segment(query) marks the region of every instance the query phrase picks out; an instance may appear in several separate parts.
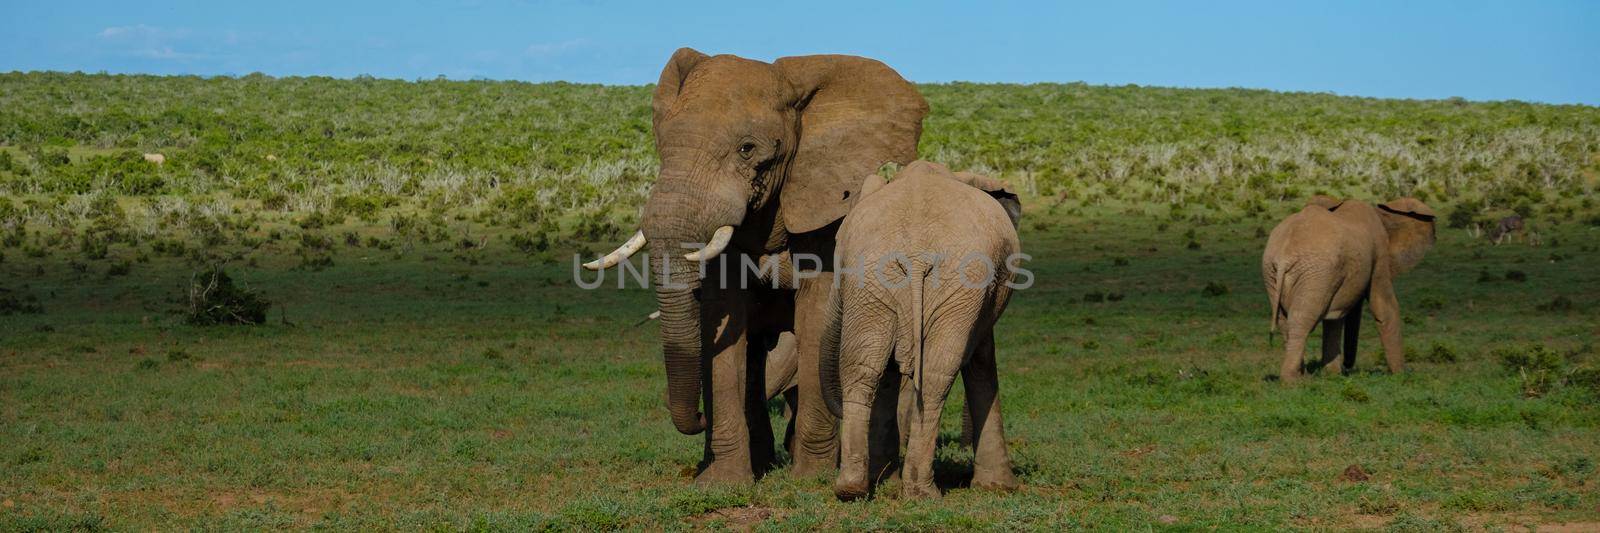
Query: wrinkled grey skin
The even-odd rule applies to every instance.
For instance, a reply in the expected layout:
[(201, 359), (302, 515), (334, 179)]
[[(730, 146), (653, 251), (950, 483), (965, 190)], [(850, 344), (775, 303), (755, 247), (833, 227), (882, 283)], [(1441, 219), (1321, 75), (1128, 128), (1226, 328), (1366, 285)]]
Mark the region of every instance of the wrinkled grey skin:
[(835, 484), (836, 497), (846, 500), (864, 497), (899, 448), (894, 419), (899, 417), (899, 432), (907, 437), (907, 450), (901, 477), (906, 498), (939, 497), (932, 470), (940, 413), (958, 372), (964, 378), (975, 451), (973, 486), (1009, 490), (1019, 485), (1005, 446), (992, 330), (1010, 297), (1011, 257), (1021, 250), (1015, 226), (1021, 209), (1016, 196), (994, 180), (973, 174), (955, 174), (938, 165), (917, 160), (886, 185), (876, 176), (867, 177), (859, 200), (839, 231), (838, 254), (842, 276), (831, 297), (820, 371), (830, 409), (842, 418), (840, 472)]
[[(643, 210), (641, 228), (652, 263), (667, 387), (667, 407), (674, 427), (683, 434), (706, 434), (697, 483), (748, 483), (773, 465), (774, 450), (765, 401), (777, 386), (762, 375), (772, 358), (780, 370), (794, 358), (793, 414), (789, 446), (796, 475), (834, 468), (837, 452), (835, 421), (824, 405), (815, 371), (823, 309), (832, 277), (787, 280), (782, 290), (752, 289), (718, 283), (726, 265), (736, 280), (741, 259), (804, 253), (831, 259), (835, 231), (862, 176), (888, 162), (906, 163), (914, 159), (927, 105), (915, 88), (883, 63), (860, 57), (825, 55), (786, 57), (769, 64), (728, 55), (711, 56), (686, 48), (676, 51), (661, 73), (652, 102), (654, 132), (661, 170)], [(721, 226), (734, 228), (729, 246), (701, 272), (700, 265), (683, 259), (686, 244), (706, 243)]]
[(1362, 306), (1368, 303), (1379, 330), (1389, 370), (1397, 374), (1404, 369), (1400, 311), (1393, 284), (1396, 277), (1416, 266), (1435, 241), (1434, 213), (1427, 205), (1413, 198), (1402, 198), (1374, 206), (1355, 200), (1340, 200), (1318, 195), (1305, 208), (1284, 220), (1272, 231), (1262, 258), (1262, 272), (1272, 309), (1272, 329), (1282, 328), (1285, 335), (1285, 353), (1278, 378), (1291, 383), (1302, 376), (1305, 341), (1320, 320), (1323, 326), (1323, 366), (1342, 356), (1344, 371), (1353, 368)]

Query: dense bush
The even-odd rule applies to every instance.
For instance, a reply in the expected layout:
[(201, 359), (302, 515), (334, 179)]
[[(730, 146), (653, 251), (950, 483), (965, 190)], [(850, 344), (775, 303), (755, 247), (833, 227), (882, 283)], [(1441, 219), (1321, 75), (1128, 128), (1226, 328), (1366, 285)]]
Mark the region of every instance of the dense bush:
[(260, 324), (265, 322), (270, 302), (257, 292), (238, 287), (221, 267), (213, 267), (195, 274), (191, 280), (188, 295), (189, 306), (185, 315), (186, 322), (192, 325), (203, 326), (235, 324)]
[[(650, 130), (650, 86), (606, 86), (559, 83), (250, 77), (173, 77), (47, 73), (0, 73), (0, 194), (32, 198), (103, 194), (162, 199), (140, 213), (161, 218), (185, 204), (214, 206), (231, 213), (240, 199), (272, 213), (285, 213), (313, 228), (340, 223), (347, 216), (370, 222), (421, 212), (415, 237), (438, 241), (448, 220), (471, 220), (526, 230), (552, 242), (616, 239), (631, 230), (657, 168)], [(1372, 198), (1412, 194), (1446, 209), (1448, 227), (1469, 227), (1485, 213), (1544, 211), (1598, 221), (1591, 197), (1600, 178), (1600, 108), (1501, 102), (1391, 100), (1233, 89), (1208, 90), (1051, 84), (1017, 85), (955, 83), (920, 85), (931, 106), (920, 150), (924, 158), (1003, 177), (1024, 191), (1082, 204), (1118, 199), (1170, 211), (1173, 220), (1226, 216), (1265, 216), (1272, 201), (1293, 201), (1315, 192)], [(30, 223), (74, 223), (73, 214), (45, 201), (25, 211)], [(163, 153), (165, 165), (146, 162), (142, 153)]]

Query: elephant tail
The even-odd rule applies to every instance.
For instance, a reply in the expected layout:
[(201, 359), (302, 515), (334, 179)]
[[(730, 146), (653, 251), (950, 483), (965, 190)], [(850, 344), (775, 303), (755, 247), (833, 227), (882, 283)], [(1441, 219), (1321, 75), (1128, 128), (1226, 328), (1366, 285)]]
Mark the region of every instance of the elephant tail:
[(907, 272), (911, 290), (910, 301), (911, 310), (910, 315), (911, 323), (910, 336), (912, 361), (915, 363), (918, 393), (918, 410), (922, 409), (921, 398), (922, 381), (924, 374), (924, 361), (923, 352), (925, 336), (924, 298), (925, 294), (924, 286), (932, 266), (927, 267), (914, 267)]
[(835, 287), (831, 291), (824, 311), (823, 334), (821, 341), (819, 363), (820, 384), (825, 405), (835, 418), (842, 418), (842, 390), (839, 373), (839, 362), (842, 331), (842, 299), (840, 293), (840, 283), (835, 283)]
[(1269, 323), (1269, 347), (1272, 343), (1275, 334), (1278, 330), (1280, 316), (1283, 315), (1281, 305), (1285, 294), (1292, 290), (1292, 279), (1289, 275), (1289, 265), (1283, 262), (1269, 264), (1267, 283), (1269, 287), (1271, 306), (1271, 315)]

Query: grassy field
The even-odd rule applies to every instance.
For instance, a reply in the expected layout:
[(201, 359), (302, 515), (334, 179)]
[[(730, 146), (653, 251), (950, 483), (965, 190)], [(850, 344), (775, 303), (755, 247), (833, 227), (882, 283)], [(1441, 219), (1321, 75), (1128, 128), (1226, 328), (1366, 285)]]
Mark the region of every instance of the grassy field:
[[(216, 79), (0, 73), (0, 530), (322, 528), (454, 529), (747, 527), (812, 528), (1398, 529), (1600, 528), (1600, 268), (1600, 173), (1600, 109), (1509, 103), (1369, 100), (1310, 94), (1081, 86), (924, 85), (933, 109), (922, 151), (930, 159), (998, 174), (1026, 191), (1022, 236), (1038, 284), (1016, 295), (998, 333), (1007, 434), (1025, 488), (1007, 496), (960, 488), (971, 453), (947, 443), (937, 465), (948, 492), (942, 501), (835, 502), (825, 478), (795, 478), (782, 468), (750, 488), (698, 489), (688, 485), (701, 440), (676, 434), (666, 417), (655, 325), (633, 326), (655, 306), (647, 290), (574, 287), (570, 254), (602, 248), (632, 227), (654, 171), (648, 128), (648, 88), (509, 83), (247, 78)], [(1278, 367), (1257, 263), (1267, 230), (1319, 190), (1371, 199), (1418, 193), (1441, 212), (1439, 245), (1399, 286), (1411, 371), (1395, 377), (1381, 373), (1375, 326), (1364, 327), (1359, 372), (1288, 387), (1262, 379)], [(273, 303), (264, 325), (201, 327), (184, 322), (192, 274), (217, 262)], [(1471, 229), (1510, 212), (1524, 213), (1542, 244), (1491, 245)], [(166, 166), (144, 164), (139, 152), (168, 153)], [(946, 440), (954, 440), (958, 418), (947, 412)]]
[[(752, 488), (704, 491), (687, 485), (700, 441), (677, 435), (665, 420), (654, 326), (631, 327), (654, 304), (642, 289), (582, 291), (570, 282), (570, 265), (532, 264), (519, 252), (484, 253), (475, 264), (425, 252), (401, 253), (342, 247), (322, 271), (300, 269), (290, 250), (264, 246), (257, 267), (235, 269), (236, 278), (276, 302), (265, 326), (203, 328), (184, 325), (179, 315), (190, 271), (179, 259), (156, 258), (127, 277), (59, 268), (60, 258), (26, 258), (1, 264), (12, 290), (36, 296), (44, 312), (0, 319), (0, 437), (4, 446), (0, 529), (79, 526), (119, 528), (313, 526), (489, 528), (558, 525), (597, 528), (759, 524), (778, 528), (1092, 526), (1116, 528), (1224, 526), (1431, 529), (1600, 521), (1600, 412), (1594, 341), (1600, 330), (1597, 229), (1569, 224), (1548, 233), (1547, 246), (1491, 245), (1448, 230), (1433, 254), (1400, 285), (1412, 366), (1403, 376), (1382, 375), (1370, 326), (1356, 376), (1323, 376), (1291, 389), (1261, 379), (1276, 368), (1277, 353), (1267, 346), (1265, 301), (1256, 268), (1262, 221), (1193, 226), (1097, 210), (1078, 216), (1037, 209), (1023, 234), (1039, 284), (1018, 294), (998, 333), (1008, 430), (1025, 489), (1003, 496), (955, 488), (940, 502), (834, 502), (826, 479), (795, 479), (782, 469)], [(941, 451), (942, 477), (954, 483), (969, 467), (970, 453), (951, 443)], [(1516, 369), (1505, 360), (1548, 352), (1547, 361)], [(1348, 466), (1357, 464), (1371, 479), (1343, 480)], [(1572, 309), (1549, 308), (1563, 294)]]

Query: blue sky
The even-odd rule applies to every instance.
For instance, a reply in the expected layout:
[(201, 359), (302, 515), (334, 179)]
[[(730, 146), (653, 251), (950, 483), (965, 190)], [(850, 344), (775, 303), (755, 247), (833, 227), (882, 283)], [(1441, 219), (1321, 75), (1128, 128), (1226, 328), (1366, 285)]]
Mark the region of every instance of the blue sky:
[(1232, 1), (1047, 3), (991, 2), (713, 2), (691, 10), (668, 7), (680, 2), (440, 0), (342, 1), (7, 1), (0, 24), (0, 69), (175, 74), (369, 75), (406, 79), (448, 77), (639, 84), (653, 82), (666, 58), (679, 46), (762, 59), (806, 53), (848, 53), (880, 58), (914, 81), (1055, 81), (1193, 87), (1246, 87), (1384, 97), (1502, 99), (1600, 105), (1600, 1)]

